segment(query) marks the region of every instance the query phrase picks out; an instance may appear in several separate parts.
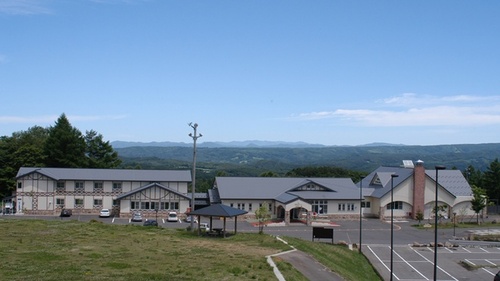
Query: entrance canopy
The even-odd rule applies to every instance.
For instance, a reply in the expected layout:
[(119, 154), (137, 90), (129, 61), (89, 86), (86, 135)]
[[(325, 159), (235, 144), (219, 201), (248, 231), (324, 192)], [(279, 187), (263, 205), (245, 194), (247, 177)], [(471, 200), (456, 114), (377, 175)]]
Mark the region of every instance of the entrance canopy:
[[(235, 234), (237, 229), (237, 216), (242, 215), (249, 212), (231, 207), (226, 205), (220, 204), (213, 204), (213, 205), (187, 213), (188, 216), (198, 216), (198, 223), (200, 223), (200, 216), (210, 217), (210, 230), (212, 230), (212, 217), (223, 217), (224, 219), (223, 233), (225, 238), (226, 230), (226, 217), (235, 217)], [(198, 226), (198, 232), (200, 235), (200, 229)]]

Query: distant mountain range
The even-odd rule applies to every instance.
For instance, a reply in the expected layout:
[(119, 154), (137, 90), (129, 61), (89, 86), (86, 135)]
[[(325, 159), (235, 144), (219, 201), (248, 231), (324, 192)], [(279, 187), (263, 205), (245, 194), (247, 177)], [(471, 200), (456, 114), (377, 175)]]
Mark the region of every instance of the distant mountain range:
[[(243, 147), (249, 148), (253, 147), (258, 148), (303, 148), (326, 147), (331, 147), (320, 144), (312, 144), (304, 142), (267, 141), (253, 140), (248, 140), (246, 141), (216, 142), (205, 142), (197, 143), (197, 147), (216, 148), (232, 148)], [(110, 143), (114, 148), (141, 147), (190, 147), (194, 145), (192, 143), (178, 142), (171, 142), (167, 141), (161, 142), (138, 142), (118, 141), (114, 141)], [(394, 144), (377, 142), (358, 146), (374, 147), (381, 146), (403, 146), (403, 144)], [(348, 145), (339, 147), (349, 147)]]
[[(456, 168), (462, 170), (471, 165), (477, 169), (485, 170), (493, 160), (500, 157), (500, 143), (480, 144), (436, 145), (423, 146), (411, 145), (399, 145), (384, 143), (375, 143), (358, 146), (327, 146), (323, 145), (292, 142), (244, 141), (240, 142), (211, 142), (198, 144), (197, 153), (197, 162), (208, 168), (208, 163), (220, 165), (263, 167), (269, 170), (282, 166), (288, 169), (303, 166), (336, 166), (353, 170), (370, 171), (380, 166), (400, 166), (403, 160), (424, 160), (426, 168), (431, 169), (436, 165), (444, 165), (448, 168)], [(113, 142), (114, 149), (118, 152), (119, 157), (126, 161), (128, 166), (140, 166), (146, 168), (158, 168), (168, 161), (170, 165), (177, 167), (189, 167), (193, 156), (193, 143), (158, 142), (152, 143)]]

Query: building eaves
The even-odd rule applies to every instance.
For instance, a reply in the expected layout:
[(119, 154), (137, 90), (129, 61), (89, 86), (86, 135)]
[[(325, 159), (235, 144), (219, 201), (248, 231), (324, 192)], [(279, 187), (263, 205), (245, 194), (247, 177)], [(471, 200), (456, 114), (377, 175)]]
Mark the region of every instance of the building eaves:
[(191, 198), (185, 194), (179, 192), (170, 188), (165, 186), (158, 183), (152, 183), (148, 184), (132, 190), (126, 193), (120, 195), (116, 198), (117, 200), (125, 198), (148, 189), (156, 186), (167, 191), (175, 194), (186, 199), (190, 200)]
[(191, 172), (188, 170), (146, 170), (124, 169), (98, 169), (76, 168), (51, 168), (29, 167), (21, 167), (16, 175), (16, 179), (20, 178), (32, 173), (39, 173), (55, 180), (82, 180), (105, 181), (128, 181), (151, 182), (159, 182), (163, 181), (178, 182), (191, 182)]

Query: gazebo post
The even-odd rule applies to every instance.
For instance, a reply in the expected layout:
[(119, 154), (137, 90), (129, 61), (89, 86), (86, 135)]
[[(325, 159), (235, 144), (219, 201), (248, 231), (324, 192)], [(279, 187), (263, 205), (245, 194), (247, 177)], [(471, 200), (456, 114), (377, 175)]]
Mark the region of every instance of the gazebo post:
[(225, 239), (226, 235), (226, 217), (224, 217), (223, 226), (223, 236)]
[(201, 230), (200, 226), (201, 216), (199, 215), (198, 214), (197, 219), (198, 234), (200, 237), (201, 235)]
[(236, 236), (237, 232), (237, 216), (235, 216), (235, 227), (234, 225), (235, 233), (234, 233)]

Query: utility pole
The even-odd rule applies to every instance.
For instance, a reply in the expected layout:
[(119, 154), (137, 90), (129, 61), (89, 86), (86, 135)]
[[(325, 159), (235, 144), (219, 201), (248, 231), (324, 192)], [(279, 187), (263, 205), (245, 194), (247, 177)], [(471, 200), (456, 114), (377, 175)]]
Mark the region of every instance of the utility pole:
[[(194, 132), (193, 135), (191, 132), (189, 135), (193, 140), (194, 144), (193, 145), (193, 161), (192, 174), (191, 205), (191, 212), (194, 211), (195, 205), (195, 192), (196, 172), (196, 142), (199, 137), (202, 137), (202, 134), (197, 134), (197, 130), (198, 124), (196, 123), (193, 124), (192, 122), (188, 124), (188, 125), (193, 128)], [(194, 231), (194, 219), (192, 215), (191, 216), (190, 225), (191, 231)]]

